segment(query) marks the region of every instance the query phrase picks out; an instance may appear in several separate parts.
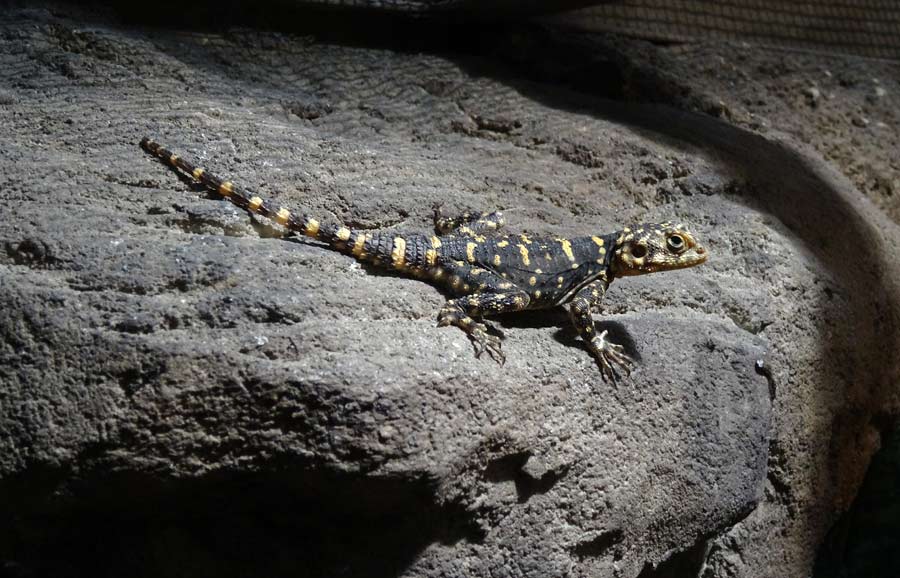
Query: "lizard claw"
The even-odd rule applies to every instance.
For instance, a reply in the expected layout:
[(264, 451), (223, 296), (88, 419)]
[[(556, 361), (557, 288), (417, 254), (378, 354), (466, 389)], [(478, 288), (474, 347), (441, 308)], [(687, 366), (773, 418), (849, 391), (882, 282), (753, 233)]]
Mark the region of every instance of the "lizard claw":
[(635, 364), (633, 359), (624, 353), (624, 348), (620, 345), (607, 341), (606, 338), (608, 331), (605, 330), (589, 341), (589, 348), (591, 352), (595, 357), (600, 368), (602, 378), (615, 383), (620, 370), (624, 372), (629, 377)]
[(448, 234), (453, 228), (444, 217), (442, 209), (443, 205), (443, 202), (437, 202), (432, 205), (433, 213), (433, 221), (435, 232), (440, 235)]
[(501, 348), (502, 342), (498, 337), (488, 334), (485, 327), (483, 325), (474, 329), (469, 335), (472, 340), (475, 347), (475, 355), (477, 359), (486, 351), (494, 361), (498, 362), (501, 366), (505, 364), (506, 357)]
[(442, 327), (452, 325), (458, 326), (465, 331), (469, 338), (472, 342), (475, 349), (475, 355), (478, 359), (486, 350), (490, 357), (501, 365), (505, 363), (506, 358), (501, 349), (501, 339), (493, 335), (488, 332), (488, 326), (484, 323), (478, 322), (467, 316), (461, 319), (458, 312), (452, 310), (448, 312), (442, 312), (439, 316), (437, 326)]

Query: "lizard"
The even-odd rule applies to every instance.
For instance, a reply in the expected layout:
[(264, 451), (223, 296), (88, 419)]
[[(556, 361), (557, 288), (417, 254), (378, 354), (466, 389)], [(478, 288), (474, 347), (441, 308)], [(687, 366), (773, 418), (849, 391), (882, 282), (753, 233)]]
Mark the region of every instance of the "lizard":
[(324, 223), (314, 217), (294, 213), (200, 167), (146, 137), (139, 142), (142, 149), (251, 214), (264, 216), (293, 233), (298, 233), (363, 262), (441, 287), (451, 295), (437, 314), (437, 326), (457, 326), (472, 340), (477, 358), (485, 352), (502, 365), (506, 358), (494, 328), (489, 326), (483, 317), (566, 305), (572, 324), (598, 365), (603, 380), (615, 381), (622, 371), (629, 376), (635, 363), (622, 347), (608, 339), (608, 330), (597, 332), (593, 317), (612, 282), (618, 278), (693, 267), (707, 261), (708, 252), (685, 224), (667, 222), (632, 225), (611, 233), (568, 238), (503, 233), (504, 219), (501, 212), (467, 212), (454, 217), (445, 217), (438, 206), (434, 211), (435, 234), (397, 232), (390, 230), (355, 229), (338, 223)]

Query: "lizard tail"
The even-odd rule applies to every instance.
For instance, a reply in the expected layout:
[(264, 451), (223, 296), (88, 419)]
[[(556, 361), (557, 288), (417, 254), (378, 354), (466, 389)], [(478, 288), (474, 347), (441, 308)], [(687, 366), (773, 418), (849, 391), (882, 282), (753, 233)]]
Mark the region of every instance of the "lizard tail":
[(139, 144), (143, 149), (224, 197), (237, 206), (249, 212), (264, 216), (290, 230), (325, 243), (333, 249), (352, 256), (358, 260), (379, 263), (394, 269), (405, 271), (433, 264), (436, 257), (434, 249), (424, 246), (426, 241), (418, 235), (406, 237), (375, 231), (369, 232), (354, 230), (342, 225), (322, 224), (316, 219), (309, 216), (295, 214), (283, 207), (276, 208), (270, 203), (252, 192), (214, 175), (172, 152), (145, 136)]
[(260, 214), (278, 223), (288, 229), (318, 240), (327, 241), (318, 220), (302, 215), (295, 215), (283, 207), (276, 208), (267, 201), (247, 190), (208, 172), (189, 161), (177, 155), (150, 139), (145, 137), (139, 142), (142, 148), (171, 166), (183, 172), (208, 188), (218, 193), (237, 206), (252, 213)]

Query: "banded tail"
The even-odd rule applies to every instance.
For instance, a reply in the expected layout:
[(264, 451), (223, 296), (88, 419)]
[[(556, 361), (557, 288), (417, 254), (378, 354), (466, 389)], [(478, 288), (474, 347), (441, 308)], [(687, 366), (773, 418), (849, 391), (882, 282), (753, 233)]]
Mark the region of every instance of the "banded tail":
[(315, 218), (304, 215), (296, 215), (284, 207), (275, 208), (270, 202), (250, 191), (212, 174), (170, 151), (146, 136), (139, 144), (143, 149), (217, 193), (242, 209), (268, 218), (290, 230), (325, 243), (336, 250), (354, 257), (359, 260), (377, 263), (402, 271), (416, 273), (434, 265), (437, 259), (440, 242), (436, 237), (429, 238), (423, 235), (400, 235), (393, 233), (373, 231), (367, 232), (351, 229), (342, 225), (322, 224)]

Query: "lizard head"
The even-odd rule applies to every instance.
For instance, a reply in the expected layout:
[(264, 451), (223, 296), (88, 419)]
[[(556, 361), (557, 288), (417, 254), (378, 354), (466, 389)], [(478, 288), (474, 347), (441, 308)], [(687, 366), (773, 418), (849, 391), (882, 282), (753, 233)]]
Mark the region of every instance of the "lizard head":
[(708, 257), (706, 249), (700, 244), (695, 236), (682, 224), (660, 223), (658, 224), (644, 224), (624, 229), (618, 233), (612, 258), (614, 272), (616, 276), (627, 276), (692, 267), (704, 263)]

